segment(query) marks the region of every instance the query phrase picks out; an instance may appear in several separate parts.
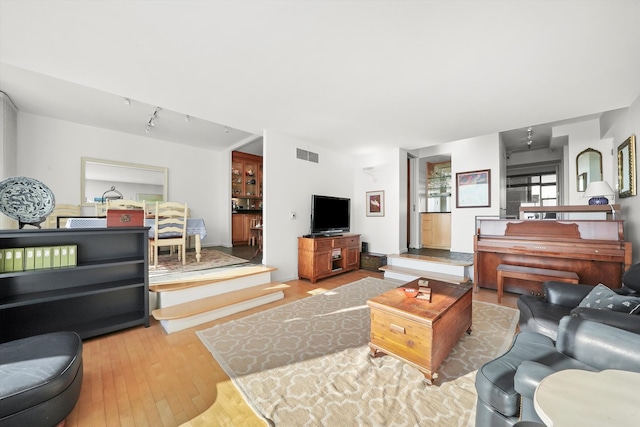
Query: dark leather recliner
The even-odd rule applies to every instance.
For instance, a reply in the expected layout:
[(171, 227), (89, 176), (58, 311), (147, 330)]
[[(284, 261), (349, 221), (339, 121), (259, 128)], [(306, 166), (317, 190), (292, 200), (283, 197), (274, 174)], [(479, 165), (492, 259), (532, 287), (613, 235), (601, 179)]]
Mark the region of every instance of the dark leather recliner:
[(535, 389), (542, 379), (554, 372), (566, 369), (580, 369), (592, 371), (598, 371), (606, 369), (616, 369), (640, 372), (640, 335), (632, 332), (601, 323), (588, 320), (573, 315), (563, 317), (559, 324), (556, 344), (550, 338), (534, 332), (526, 331), (517, 334), (511, 347), (506, 353), (482, 366), (478, 371), (476, 377), (476, 390), (478, 395), (476, 415), (476, 427), (511, 427), (520, 420), (541, 422), (534, 409), (533, 400)]
[[(521, 331), (533, 331), (549, 337), (555, 341), (557, 334), (558, 324), (561, 318), (570, 314), (576, 315), (582, 318), (611, 325), (640, 334), (640, 316), (625, 313), (582, 307), (578, 307), (580, 303), (595, 287), (588, 285), (579, 285), (550, 281), (543, 284), (544, 296), (522, 295), (518, 297), (517, 305), (520, 312), (519, 327)], [(640, 297), (640, 264), (635, 264), (626, 271), (622, 278), (622, 287), (612, 290), (618, 294), (635, 297)]]
[(25, 338), (0, 344), (0, 427), (27, 426), (55, 426), (65, 419), (77, 403), (83, 378), (82, 341), (76, 332), (55, 332)]

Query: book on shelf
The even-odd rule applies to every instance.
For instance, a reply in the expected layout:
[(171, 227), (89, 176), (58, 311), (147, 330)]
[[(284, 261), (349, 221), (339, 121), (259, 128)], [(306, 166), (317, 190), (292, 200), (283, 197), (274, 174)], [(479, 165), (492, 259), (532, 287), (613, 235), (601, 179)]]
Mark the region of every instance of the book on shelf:
[(27, 270), (34, 270), (35, 268), (35, 249), (37, 248), (30, 247), (26, 248), (25, 247), (24, 262), (24, 269)]
[(9, 248), (7, 249), (3, 249), (3, 255), (4, 260), (3, 271), (5, 272), (9, 272), (13, 271), (13, 249)]
[(56, 246), (52, 248), (51, 263), (52, 267), (56, 268), (61, 266), (61, 247), (57, 246)]
[(68, 265), (71, 266), (76, 266), (77, 264), (77, 245), (68, 245)]
[(23, 271), (24, 269), (24, 248), (14, 248), (13, 251), (13, 271)]

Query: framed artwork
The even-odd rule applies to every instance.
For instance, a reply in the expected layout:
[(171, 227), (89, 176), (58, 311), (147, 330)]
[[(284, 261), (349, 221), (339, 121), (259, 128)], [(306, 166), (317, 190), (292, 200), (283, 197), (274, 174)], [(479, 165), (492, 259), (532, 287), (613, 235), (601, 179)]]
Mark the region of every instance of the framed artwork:
[(636, 165), (635, 142), (635, 134), (629, 137), (618, 147), (617, 152), (618, 184), (618, 195), (620, 198), (624, 198), (636, 195)]
[(456, 208), (490, 207), (490, 170), (479, 170), (470, 172), (456, 173)]
[(366, 193), (366, 216), (379, 217), (384, 217), (384, 191), (372, 191)]

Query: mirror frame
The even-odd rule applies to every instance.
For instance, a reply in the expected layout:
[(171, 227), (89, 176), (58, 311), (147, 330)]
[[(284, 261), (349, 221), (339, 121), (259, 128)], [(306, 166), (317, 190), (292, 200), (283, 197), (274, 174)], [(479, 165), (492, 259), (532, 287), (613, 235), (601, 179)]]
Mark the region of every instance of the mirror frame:
[(85, 187), (86, 167), (87, 163), (96, 163), (102, 165), (112, 166), (144, 170), (154, 172), (159, 172), (163, 173), (163, 198), (166, 202), (168, 199), (168, 168), (162, 167), (139, 164), (115, 161), (93, 158), (81, 157), (81, 201), (80, 206), (94, 206), (96, 202), (89, 202), (85, 200)]
[(617, 147), (618, 183), (618, 196), (621, 198), (631, 197), (636, 195), (636, 173), (635, 134), (633, 134)]
[[(603, 172), (602, 155), (600, 151), (591, 148), (587, 148), (581, 152), (576, 156), (576, 188), (578, 192), (585, 192), (590, 181), (599, 181), (603, 180)], [(599, 155), (599, 165), (600, 179), (592, 179), (591, 173), (584, 172), (580, 174), (579, 164), (579, 160), (582, 155), (592, 153)]]

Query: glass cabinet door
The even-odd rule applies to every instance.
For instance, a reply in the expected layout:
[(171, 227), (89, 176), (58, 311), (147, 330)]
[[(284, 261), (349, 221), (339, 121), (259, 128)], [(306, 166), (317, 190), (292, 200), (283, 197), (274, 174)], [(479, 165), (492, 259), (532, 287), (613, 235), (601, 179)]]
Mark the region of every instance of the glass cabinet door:
[(238, 161), (233, 161), (231, 171), (232, 195), (233, 197), (237, 197), (243, 195), (243, 163)]
[(258, 166), (256, 162), (247, 162), (245, 164), (245, 174), (244, 178), (245, 182), (245, 196), (256, 197), (258, 196)]

